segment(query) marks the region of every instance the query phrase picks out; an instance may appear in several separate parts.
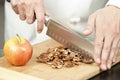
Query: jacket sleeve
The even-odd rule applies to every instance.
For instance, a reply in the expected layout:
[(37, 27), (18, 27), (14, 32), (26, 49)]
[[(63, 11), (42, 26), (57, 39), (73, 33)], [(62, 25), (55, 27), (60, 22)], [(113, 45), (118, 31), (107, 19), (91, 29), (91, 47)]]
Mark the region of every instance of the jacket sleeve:
[(112, 5), (117, 7), (120, 8), (120, 0), (109, 0), (106, 5)]

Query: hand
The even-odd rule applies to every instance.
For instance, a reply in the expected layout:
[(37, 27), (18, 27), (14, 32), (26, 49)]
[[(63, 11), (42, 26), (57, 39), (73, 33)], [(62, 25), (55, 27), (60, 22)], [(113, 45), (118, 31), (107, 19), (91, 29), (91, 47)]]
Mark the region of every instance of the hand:
[(95, 31), (94, 53), (94, 58), (95, 62), (99, 64), (101, 69), (104, 70), (110, 69), (112, 64), (115, 60), (115, 58), (120, 48), (120, 9), (116, 7), (112, 6), (108, 6), (104, 8), (99, 10), (94, 13), (89, 17), (86, 29), (83, 34), (86, 35), (90, 35), (93, 31), (94, 29)]
[(25, 20), (28, 22), (26, 23), (32, 24), (35, 20), (36, 17), (37, 21), (37, 31), (40, 32), (42, 31), (44, 23), (45, 13), (43, 2), (43, 0), (11, 0), (11, 4), (13, 9), (16, 13), (17, 14), (18, 14), (21, 20)]

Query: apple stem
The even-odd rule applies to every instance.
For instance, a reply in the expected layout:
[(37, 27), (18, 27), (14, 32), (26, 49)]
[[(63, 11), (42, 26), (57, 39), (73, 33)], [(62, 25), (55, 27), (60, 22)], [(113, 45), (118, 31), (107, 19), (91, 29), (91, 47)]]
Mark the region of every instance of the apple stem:
[(16, 33), (19, 44), (20, 42), (21, 44), (21, 39), (19, 35), (17, 34)]

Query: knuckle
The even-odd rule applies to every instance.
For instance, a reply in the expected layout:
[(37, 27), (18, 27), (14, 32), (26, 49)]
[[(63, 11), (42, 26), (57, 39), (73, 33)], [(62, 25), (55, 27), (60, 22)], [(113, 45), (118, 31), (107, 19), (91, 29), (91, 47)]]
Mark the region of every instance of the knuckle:
[(27, 19), (26, 21), (28, 24), (32, 24), (31, 21), (32, 20)]
[(17, 7), (17, 3), (11, 3), (11, 4), (13, 8)]
[(19, 3), (19, 5), (24, 5), (25, 3), (25, 1), (24, 0), (20, 0)]
[(26, 20), (28, 24), (32, 24), (34, 21), (35, 20), (31, 18), (27, 18), (27, 20)]
[(102, 47), (102, 43), (100, 42), (96, 42), (95, 45), (97, 48), (101, 48)]
[(110, 40), (110, 41), (114, 39), (115, 37), (116, 36), (112, 33), (108, 34), (110, 33), (106, 34), (106, 35)]
[(30, 19), (31, 17), (30, 13), (29, 15), (28, 13), (27, 18)]
[(17, 1), (15, 1), (11, 0), (11, 4), (12, 6), (16, 6), (17, 5)]
[(109, 57), (108, 62), (112, 62), (113, 58), (114, 57)]
[(26, 18), (22, 16), (21, 17), (20, 15), (20, 19), (23, 20)]
[(31, 5), (31, 2), (29, 1), (25, 1), (25, 5)]
[(41, 16), (37, 18), (37, 21), (40, 22), (44, 22), (44, 16)]
[(44, 18), (44, 11), (42, 9), (41, 12), (37, 13), (42, 17), (40, 18)]
[(102, 63), (106, 63), (107, 62), (107, 58), (102, 58)]
[(109, 53), (107, 51), (103, 51), (101, 55), (102, 55), (102, 59), (103, 61), (107, 61), (109, 56)]
[(21, 6), (21, 1), (19, 1), (18, 4), (19, 5)]
[(33, 18), (29, 23), (30, 24), (32, 24), (34, 22)]
[(35, 15), (34, 14), (27, 12), (26, 14), (27, 18), (31, 18)]
[(41, 2), (41, 0), (37, 0), (33, 3), (36, 5), (39, 5)]
[(31, 0), (22, 0), (21, 2), (26, 5), (30, 5), (31, 4)]
[(115, 53), (113, 52), (111, 52), (109, 57), (108, 61), (112, 61), (114, 57)]
[(109, 59), (108, 59), (107, 63), (110, 64), (111, 64), (113, 59), (111, 58)]
[(103, 49), (104, 52), (109, 52), (110, 48), (109, 46), (105, 46)]
[(115, 31), (113, 32), (113, 36), (119, 36), (120, 34), (119, 32)]
[(114, 46), (113, 46), (111, 50), (114, 51), (118, 48)]
[(23, 14), (20, 14), (19, 17), (23, 20), (27, 17)]
[(119, 37), (120, 39), (120, 32), (118, 31), (112, 31), (108, 34), (112, 34), (108, 36), (111, 36), (109, 37), (115, 38)]
[(27, 20), (28, 25), (29, 24), (32, 24), (34, 22)]
[(41, 19), (37, 19), (38, 20), (36, 21), (41, 23), (45, 20)]

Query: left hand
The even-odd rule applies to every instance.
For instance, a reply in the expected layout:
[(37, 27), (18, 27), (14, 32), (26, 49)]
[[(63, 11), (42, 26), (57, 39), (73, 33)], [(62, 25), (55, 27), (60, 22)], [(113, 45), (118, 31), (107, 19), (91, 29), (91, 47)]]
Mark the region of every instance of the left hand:
[(43, 5), (44, 1), (42, 0), (11, 0), (11, 5), (16, 14), (18, 14), (21, 20), (27, 20), (25, 21), (29, 24), (31, 24), (35, 22), (36, 19), (37, 21), (37, 31), (40, 33), (43, 29), (45, 17), (46, 12), (45, 14), (44, 3)]
[(95, 62), (99, 64), (101, 69), (104, 70), (110, 69), (112, 64), (115, 60), (115, 59), (120, 47), (120, 9), (116, 7), (112, 6), (108, 6), (104, 8), (99, 10), (94, 13), (89, 17), (86, 29), (83, 34), (86, 35), (90, 35), (93, 31), (94, 29), (95, 31), (95, 37), (94, 52), (94, 58)]

